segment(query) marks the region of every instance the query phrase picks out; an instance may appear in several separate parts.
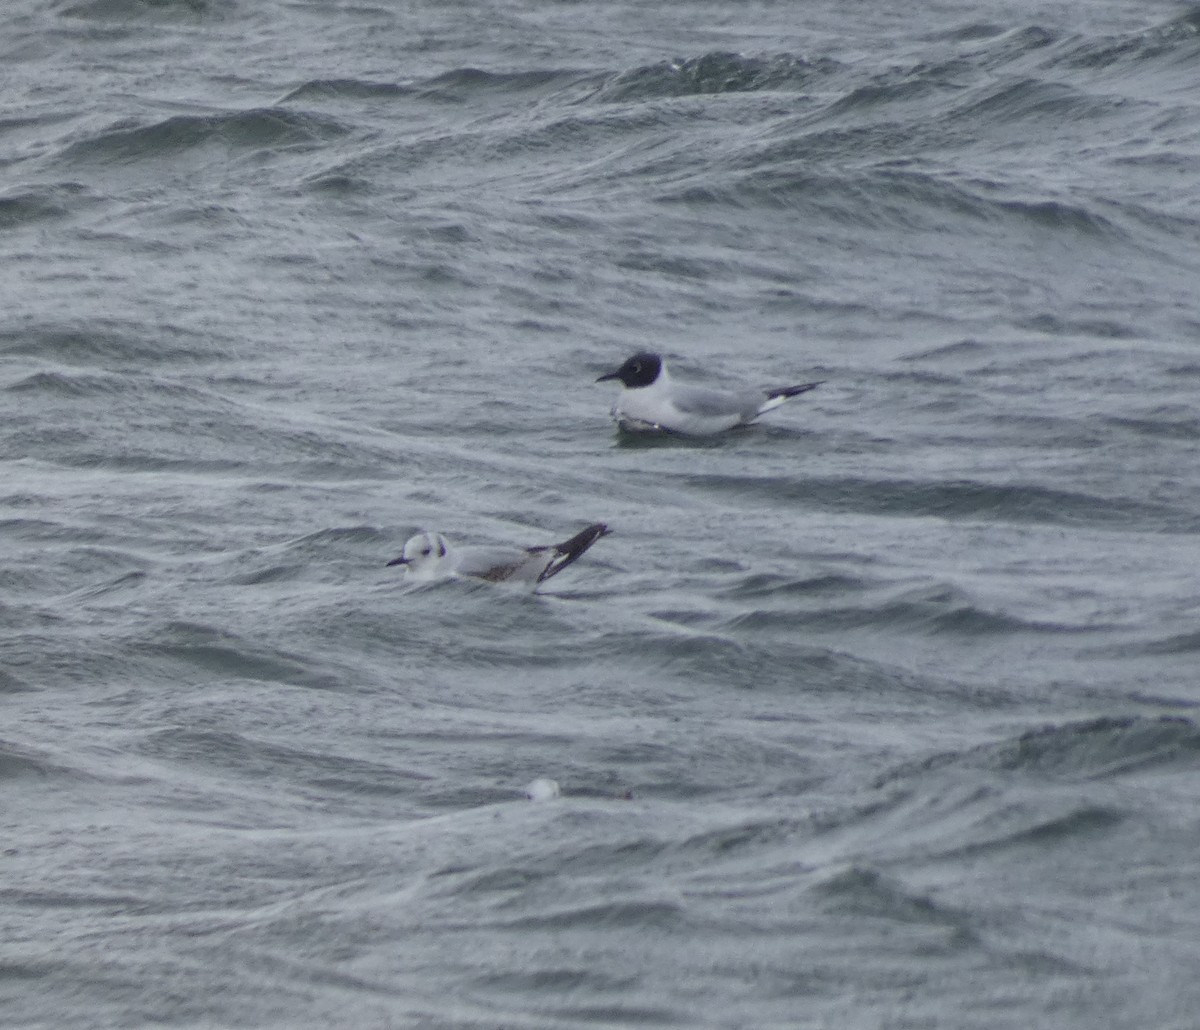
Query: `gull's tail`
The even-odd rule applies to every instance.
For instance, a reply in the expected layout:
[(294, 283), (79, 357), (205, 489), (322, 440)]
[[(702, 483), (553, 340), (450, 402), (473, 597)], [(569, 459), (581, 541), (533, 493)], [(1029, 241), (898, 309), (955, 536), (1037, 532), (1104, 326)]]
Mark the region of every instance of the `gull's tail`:
[(564, 542), (548, 547), (530, 548), (530, 553), (554, 550), (554, 556), (539, 576), (537, 582), (541, 583), (556, 574), (582, 556), (600, 537), (610, 532), (604, 523), (595, 523)]
[(766, 392), (767, 399), (759, 408), (757, 414), (762, 414), (777, 407), (790, 398), (810, 391), (821, 385), (825, 381), (819, 381), (769, 390)]

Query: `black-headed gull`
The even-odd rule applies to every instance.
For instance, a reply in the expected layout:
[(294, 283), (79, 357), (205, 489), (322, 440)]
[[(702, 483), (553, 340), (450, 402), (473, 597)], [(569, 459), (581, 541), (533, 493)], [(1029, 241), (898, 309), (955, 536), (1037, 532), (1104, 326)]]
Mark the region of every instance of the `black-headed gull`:
[(599, 377), (596, 382), (619, 379), (623, 386), (610, 414), (622, 429), (645, 432), (666, 432), (697, 436), (711, 435), (747, 424), (793, 397), (811, 390), (821, 383), (816, 382), (765, 390), (749, 388), (715, 389), (678, 383), (670, 378), (665, 361), (658, 354), (646, 352), (632, 355), (620, 368)]

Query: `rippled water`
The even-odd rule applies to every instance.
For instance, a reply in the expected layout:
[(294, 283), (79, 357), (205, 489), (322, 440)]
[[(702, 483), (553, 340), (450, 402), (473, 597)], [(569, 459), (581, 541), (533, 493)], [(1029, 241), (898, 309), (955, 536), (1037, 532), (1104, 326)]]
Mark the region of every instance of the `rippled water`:
[[(17, 0), (6, 7), (0, 149), (0, 470), (0, 790), (0, 1012), (11, 1027), (243, 1026), (584, 1027), (1194, 1027), (1200, 954), (1199, 469), (1200, 300), (1200, 13), (1176, 4), (830, 5), (755, 3), (373, 4), (221, 0)], [(618, 438), (597, 375), (642, 348), (663, 350), (680, 378), (825, 383), (744, 432), (704, 442)], [(601, 519), (614, 531), (537, 595), (459, 581), (411, 588), (385, 564), (417, 528), (473, 543), (549, 544)], [(563, 796), (530, 803), (526, 784), (555, 779)]]

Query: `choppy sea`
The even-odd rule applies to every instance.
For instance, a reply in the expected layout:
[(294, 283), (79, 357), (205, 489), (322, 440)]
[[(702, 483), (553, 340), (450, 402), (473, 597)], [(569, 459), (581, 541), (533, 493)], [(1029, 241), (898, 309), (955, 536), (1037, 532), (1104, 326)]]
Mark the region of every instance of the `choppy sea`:
[[(1200, 9), (1167, 2), (886, 3), (222, 0), (8, 0), (0, 20), (0, 1024), (7, 1028), (718, 1028), (1195, 1030), (1200, 1015)], [(693, 382), (825, 383), (744, 431), (707, 441), (626, 439), (607, 420), (616, 390), (594, 378), (648, 348)], [(550, 544), (600, 520), (613, 532), (537, 594), (456, 580), (415, 588), (385, 564), (421, 528), (470, 544)], [(526, 786), (554, 779), (562, 795), (530, 801)]]

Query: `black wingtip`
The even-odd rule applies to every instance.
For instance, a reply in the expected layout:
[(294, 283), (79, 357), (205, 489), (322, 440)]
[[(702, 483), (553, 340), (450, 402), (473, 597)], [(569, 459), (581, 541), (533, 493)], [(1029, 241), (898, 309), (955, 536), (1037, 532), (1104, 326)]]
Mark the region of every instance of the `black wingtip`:
[(555, 556), (539, 577), (538, 582), (543, 582), (574, 562), (593, 545), (595, 541), (611, 532), (606, 523), (596, 523), (589, 526), (571, 538), (554, 546)]
[(770, 390), (767, 395), (769, 399), (782, 398), (786, 399), (792, 397), (808, 392), (823, 384), (826, 381), (818, 381), (809, 383)]

